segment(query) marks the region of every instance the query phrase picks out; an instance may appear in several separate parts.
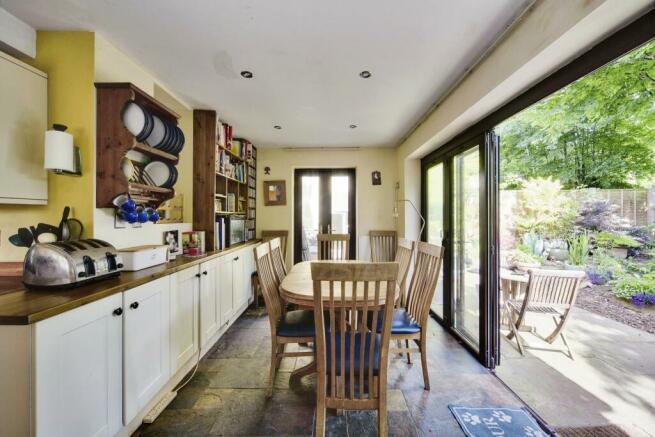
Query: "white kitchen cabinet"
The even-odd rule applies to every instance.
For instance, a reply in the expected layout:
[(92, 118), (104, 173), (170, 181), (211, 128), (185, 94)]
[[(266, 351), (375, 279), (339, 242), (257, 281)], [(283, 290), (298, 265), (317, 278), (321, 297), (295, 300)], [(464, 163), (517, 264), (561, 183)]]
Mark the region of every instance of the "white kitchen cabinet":
[(122, 307), (122, 294), (117, 294), (34, 324), (34, 354), (33, 358), (34, 372), (33, 391), (35, 422), (34, 436), (42, 437), (62, 437), (113, 436), (122, 428)]
[(47, 127), (47, 75), (40, 71), (0, 51), (0, 203), (47, 205), (48, 197), (47, 173), (44, 167), (44, 140)]
[(221, 303), (219, 298), (217, 277), (218, 271), (218, 259), (214, 259), (200, 264), (200, 303), (200, 344), (201, 348), (205, 347), (210, 339), (217, 333), (221, 325), (221, 314), (220, 307)]
[(123, 337), (124, 359), (124, 405), (123, 414), (125, 424), (129, 423), (154, 397), (168, 381), (170, 377), (170, 277), (166, 276), (129, 290), (123, 293), (124, 322)]
[(200, 284), (199, 275), (200, 269), (198, 265), (171, 275), (171, 303), (170, 307), (171, 345), (171, 374), (175, 373), (186, 363), (197, 354), (199, 347), (199, 298)]
[(218, 279), (219, 283), (218, 292), (220, 304), (220, 311), (221, 316), (220, 321), (221, 326), (227, 324), (232, 317), (234, 308), (233, 301), (233, 287), (234, 279), (233, 274), (235, 253), (230, 253), (218, 258)]
[(256, 266), (253, 248), (257, 246), (252, 245), (245, 248), (241, 251), (240, 257), (242, 260), (243, 265), (242, 282), (238, 292), (240, 292), (236, 308), (238, 309), (248, 304), (252, 296), (251, 279), (252, 273), (256, 271)]

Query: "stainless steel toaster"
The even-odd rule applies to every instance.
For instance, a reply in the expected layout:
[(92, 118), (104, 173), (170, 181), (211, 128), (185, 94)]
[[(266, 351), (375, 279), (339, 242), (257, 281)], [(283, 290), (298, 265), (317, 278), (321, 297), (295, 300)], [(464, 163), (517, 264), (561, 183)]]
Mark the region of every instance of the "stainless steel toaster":
[(123, 267), (122, 257), (112, 245), (104, 241), (96, 239), (84, 239), (49, 243), (39, 243), (31, 246), (27, 253), (24, 261), (23, 282), (27, 287), (70, 287), (80, 285), (90, 281), (120, 274)]

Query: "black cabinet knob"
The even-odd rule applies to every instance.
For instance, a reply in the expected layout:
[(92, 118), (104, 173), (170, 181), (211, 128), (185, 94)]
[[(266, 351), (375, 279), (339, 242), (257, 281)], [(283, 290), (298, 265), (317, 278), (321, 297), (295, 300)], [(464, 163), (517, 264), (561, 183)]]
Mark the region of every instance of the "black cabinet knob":
[(195, 274), (196, 277), (199, 278), (201, 277), (200, 273)]
[(233, 261), (235, 261), (239, 260), (239, 257), (238, 256), (234, 258)]
[(123, 311), (124, 310), (120, 307), (118, 308), (117, 308), (113, 311), (113, 315), (115, 316), (119, 316), (122, 315)]
[(208, 272), (207, 271), (203, 271), (202, 274), (204, 275), (208, 275)]
[(139, 303), (135, 301), (136, 302), (133, 302), (130, 306), (130, 308), (135, 309), (137, 309), (139, 307)]

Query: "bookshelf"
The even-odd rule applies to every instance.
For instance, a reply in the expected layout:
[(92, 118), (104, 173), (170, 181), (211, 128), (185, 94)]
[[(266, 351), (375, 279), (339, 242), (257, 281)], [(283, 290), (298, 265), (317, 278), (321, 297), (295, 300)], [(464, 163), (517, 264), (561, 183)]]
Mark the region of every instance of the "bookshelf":
[(249, 201), (256, 198), (256, 148), (251, 145), (252, 158), (248, 158), (246, 151), (248, 140), (233, 138), (232, 149), (223, 145), (221, 139), (223, 125), (219, 122), (216, 112), (212, 110), (194, 110), (194, 201), (193, 222), (194, 230), (205, 231), (206, 250), (210, 251), (217, 250), (216, 222), (222, 219), (225, 224), (228, 217), (241, 216), (245, 218), (246, 240), (255, 239), (255, 202)]

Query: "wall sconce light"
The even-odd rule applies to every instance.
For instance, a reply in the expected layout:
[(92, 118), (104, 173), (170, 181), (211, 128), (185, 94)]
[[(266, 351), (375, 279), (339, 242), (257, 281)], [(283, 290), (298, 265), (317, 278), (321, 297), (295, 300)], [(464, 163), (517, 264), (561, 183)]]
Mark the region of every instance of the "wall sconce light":
[(394, 219), (399, 217), (398, 204), (402, 202), (408, 203), (414, 210), (420, 219), (421, 220), (421, 224), (418, 236), (418, 239), (422, 239), (423, 231), (426, 225), (426, 221), (425, 219), (419, 210), (410, 199), (400, 199), (398, 195), (399, 190), (401, 185), (397, 181), (395, 188), (395, 195), (393, 215)]
[(79, 148), (73, 145), (73, 136), (66, 132), (67, 126), (60, 124), (53, 124), (52, 130), (46, 131), (45, 138), (45, 149), (44, 168), (60, 175), (81, 176), (81, 161)]

